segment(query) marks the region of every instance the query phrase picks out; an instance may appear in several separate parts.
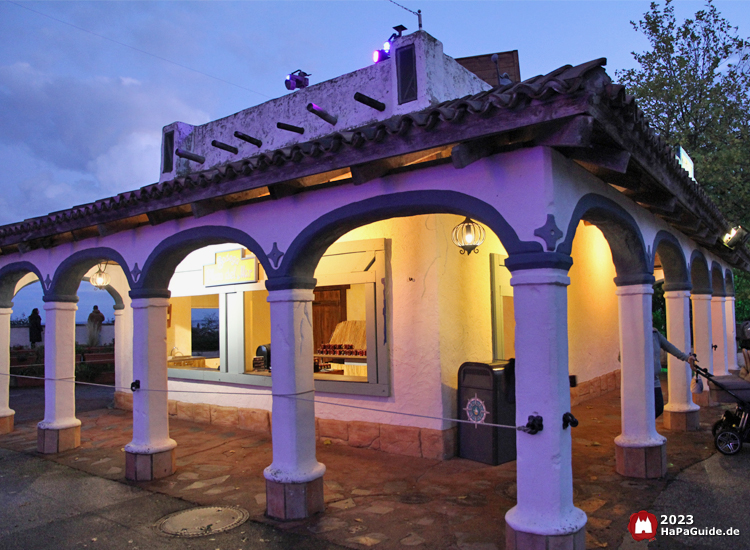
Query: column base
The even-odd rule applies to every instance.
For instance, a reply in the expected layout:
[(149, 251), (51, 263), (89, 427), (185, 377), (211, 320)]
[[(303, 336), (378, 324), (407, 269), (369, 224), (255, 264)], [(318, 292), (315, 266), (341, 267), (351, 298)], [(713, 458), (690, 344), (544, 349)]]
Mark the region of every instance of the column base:
[(663, 477), (667, 471), (666, 442), (658, 446), (640, 447), (622, 447), (616, 443), (616, 472), (626, 477), (653, 479)]
[(133, 481), (150, 481), (166, 477), (173, 474), (176, 470), (176, 449), (169, 450), (150, 454), (141, 454), (126, 452), (126, 479)]
[(665, 429), (675, 431), (695, 431), (699, 430), (700, 424), (700, 410), (682, 411), (676, 412), (665, 410), (663, 414), (663, 425)]
[(14, 414), (0, 418), (0, 434), (5, 434), (13, 432), (14, 428)]
[(49, 429), (37, 428), (37, 451), (43, 454), (54, 454), (74, 449), (80, 447), (80, 425), (67, 428), (59, 429)]
[(565, 535), (545, 535), (516, 531), (506, 522), (505, 527), (505, 532), (506, 550), (553, 549), (558, 550), (586, 550), (586, 531), (585, 526), (573, 533)]
[(280, 520), (292, 520), (303, 519), (324, 511), (323, 476), (311, 481), (303, 483), (282, 483), (266, 480), (267, 515), (272, 518)]
[(711, 397), (711, 393), (708, 387), (708, 382), (704, 380), (704, 391), (700, 393), (696, 394), (692, 394), (693, 402), (697, 405), (704, 407), (709, 407), (715, 405), (716, 403)]

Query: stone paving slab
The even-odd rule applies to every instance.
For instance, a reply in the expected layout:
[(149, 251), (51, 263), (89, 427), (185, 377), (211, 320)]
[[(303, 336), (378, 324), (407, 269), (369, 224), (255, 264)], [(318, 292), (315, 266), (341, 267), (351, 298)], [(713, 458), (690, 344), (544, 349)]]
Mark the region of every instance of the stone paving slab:
[[(84, 425), (81, 448), (45, 458), (101, 477), (175, 497), (200, 505), (231, 504), (247, 508), (253, 520), (273, 525), (285, 531), (313, 537), (354, 548), (372, 547), (385, 550), (409, 547), (436, 549), (486, 550), (504, 548), (504, 514), (516, 503), (515, 462), (494, 467), (463, 459), (443, 461), (387, 454), (376, 450), (319, 444), (317, 458), (327, 466), (325, 481), (326, 515), (283, 524), (265, 517), (265, 482), (262, 471), (273, 459), (269, 435), (213, 425), (209, 426), (171, 418), (170, 434), (177, 442), (177, 472), (168, 478), (152, 482), (135, 483), (124, 480), (124, 449), (131, 437), (131, 412), (102, 409), (78, 414)], [(620, 432), (620, 403), (617, 393), (610, 393), (572, 408), (580, 423), (573, 431), (574, 502), (589, 513), (587, 548), (616, 548), (621, 544), (630, 514), (648, 508), (680, 473), (715, 454), (709, 426), (724, 410), (720, 406), (701, 410), (702, 431), (689, 433), (668, 432), (657, 420), (657, 430), (667, 436), (668, 477), (658, 480), (629, 480), (614, 473), (614, 439)], [(35, 422), (24, 422), (11, 434), (0, 436), (0, 447), (34, 454), (36, 437)]]

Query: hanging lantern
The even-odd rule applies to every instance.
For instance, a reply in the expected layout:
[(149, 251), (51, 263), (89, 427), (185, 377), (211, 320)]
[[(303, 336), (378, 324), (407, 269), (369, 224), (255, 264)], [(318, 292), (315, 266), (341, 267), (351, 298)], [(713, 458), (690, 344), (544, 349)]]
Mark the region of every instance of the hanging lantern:
[(96, 289), (101, 290), (106, 288), (109, 284), (111, 279), (109, 274), (105, 273), (107, 264), (106, 261), (104, 264), (100, 264), (96, 273), (90, 278), (90, 282)]
[(465, 254), (478, 253), (478, 247), (485, 241), (485, 230), (481, 225), (472, 221), (468, 216), (464, 221), (459, 224), (453, 229), (452, 236), (453, 243), (461, 249), (460, 253)]

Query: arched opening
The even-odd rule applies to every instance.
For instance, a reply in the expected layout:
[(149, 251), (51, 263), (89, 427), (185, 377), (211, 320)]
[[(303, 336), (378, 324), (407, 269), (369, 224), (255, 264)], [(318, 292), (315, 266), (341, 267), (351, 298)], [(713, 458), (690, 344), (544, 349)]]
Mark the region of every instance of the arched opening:
[[(651, 464), (644, 458), (646, 448), (663, 447), (665, 439), (657, 433), (655, 424), (656, 382), (654, 375), (652, 323), (653, 259), (647, 250), (638, 224), (623, 207), (604, 197), (591, 194), (581, 198), (569, 223), (565, 241), (558, 246), (558, 251), (571, 252), (573, 263), (570, 274), (568, 317), (569, 331), (568, 337), (570, 374), (577, 386), (572, 389), (573, 403), (587, 403), (577, 409), (588, 425), (595, 424), (600, 417), (619, 417), (621, 432), (614, 439), (614, 444), (591, 449), (574, 440), (574, 451), (588, 459), (574, 464), (575, 479), (588, 478), (615, 454), (617, 473), (633, 477), (660, 477), (666, 469), (666, 461)], [(662, 245), (660, 249), (668, 258), (673, 252)]]

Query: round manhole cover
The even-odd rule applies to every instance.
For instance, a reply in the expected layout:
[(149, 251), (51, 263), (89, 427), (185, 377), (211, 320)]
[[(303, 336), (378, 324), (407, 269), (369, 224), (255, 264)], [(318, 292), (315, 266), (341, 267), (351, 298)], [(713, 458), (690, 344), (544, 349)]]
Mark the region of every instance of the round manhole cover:
[(162, 532), (169, 535), (179, 537), (198, 537), (211, 535), (230, 530), (244, 523), (249, 517), (249, 513), (242, 508), (229, 506), (225, 507), (207, 506), (182, 511), (171, 514), (158, 521), (155, 526)]

